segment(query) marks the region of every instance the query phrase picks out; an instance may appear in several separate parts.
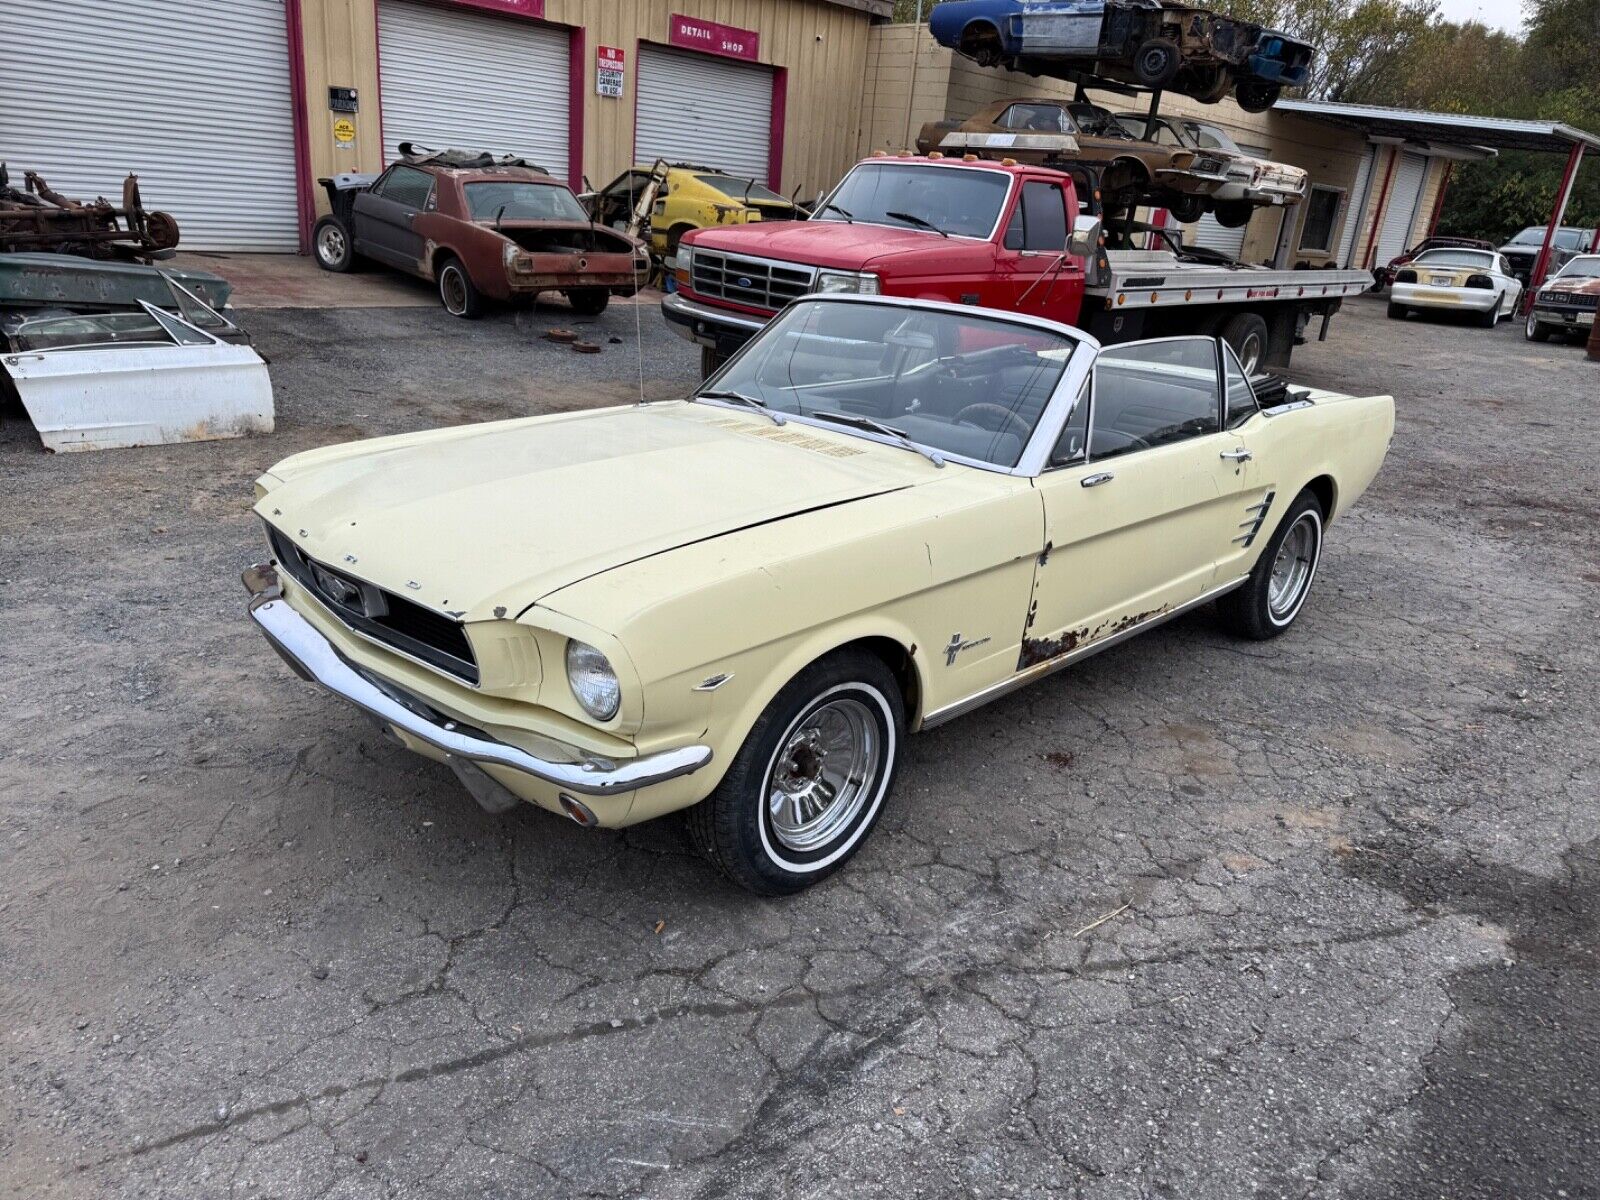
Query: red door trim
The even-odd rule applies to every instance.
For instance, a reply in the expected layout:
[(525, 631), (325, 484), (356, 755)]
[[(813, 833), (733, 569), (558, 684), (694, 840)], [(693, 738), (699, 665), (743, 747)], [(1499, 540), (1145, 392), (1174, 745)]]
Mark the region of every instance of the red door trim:
[(315, 222), (315, 195), (310, 163), (309, 122), (306, 107), (306, 72), (301, 0), (286, 0), (285, 11), (295, 170), (296, 200), (299, 254), (309, 254), (312, 228)]
[(1374, 265), (1372, 261), (1386, 211), (1392, 179), (1396, 165), (1401, 154), (1401, 146), (1390, 146), (1391, 156), (1385, 173), (1377, 205), (1373, 213), (1373, 219), (1367, 247), (1362, 259), (1362, 269), (1371, 269)]

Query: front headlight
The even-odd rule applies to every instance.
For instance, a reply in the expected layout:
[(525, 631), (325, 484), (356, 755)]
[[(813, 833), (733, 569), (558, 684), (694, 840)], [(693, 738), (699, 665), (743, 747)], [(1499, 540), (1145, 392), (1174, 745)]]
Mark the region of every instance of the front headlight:
[(880, 281), (878, 276), (868, 273), (821, 271), (817, 277), (815, 290), (819, 293), (839, 293), (875, 295), (880, 294)]
[(608, 721), (615, 717), (620, 707), (620, 686), (614, 669), (603, 653), (588, 644), (575, 640), (569, 640), (565, 652), (566, 667), (570, 688), (581, 706), (589, 715), (600, 721)]

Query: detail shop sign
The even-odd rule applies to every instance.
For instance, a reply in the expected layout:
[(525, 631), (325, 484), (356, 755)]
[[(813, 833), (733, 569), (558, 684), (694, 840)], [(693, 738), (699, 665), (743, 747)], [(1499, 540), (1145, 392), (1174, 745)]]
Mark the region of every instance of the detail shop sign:
[(759, 61), (759, 32), (673, 13), (671, 14), (668, 40), (671, 45), (729, 57), (754, 61)]

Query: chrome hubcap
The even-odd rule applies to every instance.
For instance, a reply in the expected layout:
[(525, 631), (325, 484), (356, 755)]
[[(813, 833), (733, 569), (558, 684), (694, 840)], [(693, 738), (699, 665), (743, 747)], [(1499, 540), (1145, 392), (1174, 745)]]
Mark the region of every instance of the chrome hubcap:
[(1241, 367), (1247, 376), (1251, 376), (1255, 374), (1262, 356), (1262, 348), (1260, 340), (1255, 337), (1248, 337), (1239, 349), (1238, 357)]
[(809, 712), (794, 725), (775, 756), (770, 770), (767, 801), (774, 836), (786, 848), (803, 853), (824, 846), (850, 825), (870, 799), (876, 783), (881, 739), (878, 726), (865, 702), (850, 698), (837, 698)]
[(345, 254), (345, 240), (341, 231), (334, 227), (330, 226), (324, 228), (318, 236), (318, 249), (323, 260), (330, 263), (339, 261)]
[(1312, 514), (1306, 513), (1299, 518), (1284, 537), (1273, 564), (1269, 585), (1268, 605), (1274, 618), (1282, 618), (1292, 613), (1300, 602), (1308, 585), (1315, 563), (1317, 532)]
[(445, 306), (453, 314), (458, 314), (465, 309), (465, 286), (456, 268), (451, 267), (446, 269), (441, 278), (441, 290)]

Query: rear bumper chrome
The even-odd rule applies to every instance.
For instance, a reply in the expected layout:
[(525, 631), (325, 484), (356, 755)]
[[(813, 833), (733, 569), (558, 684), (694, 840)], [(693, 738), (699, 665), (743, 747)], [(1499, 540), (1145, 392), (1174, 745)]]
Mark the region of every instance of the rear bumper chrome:
[(691, 745), (627, 760), (609, 760), (545, 737), (548, 753), (536, 754), (465, 726), (434, 710), (425, 699), (348, 662), (325, 636), (284, 601), (276, 570), (267, 563), (245, 570), (242, 581), (252, 597), (248, 613), (272, 646), (299, 677), (318, 684), (390, 726), (452, 757), (472, 763), (507, 768), (579, 794), (601, 796), (620, 794), (690, 774), (709, 763), (713, 754), (708, 746)]

